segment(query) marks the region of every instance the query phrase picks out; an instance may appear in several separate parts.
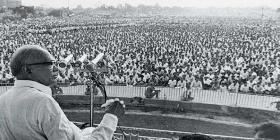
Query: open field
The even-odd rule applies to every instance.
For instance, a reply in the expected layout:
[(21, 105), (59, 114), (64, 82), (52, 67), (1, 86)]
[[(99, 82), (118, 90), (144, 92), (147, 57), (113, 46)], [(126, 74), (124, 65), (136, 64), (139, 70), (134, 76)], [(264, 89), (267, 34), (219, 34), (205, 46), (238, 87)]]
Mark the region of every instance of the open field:
[[(129, 98), (120, 98), (127, 104), (127, 108), (125, 116), (121, 117), (119, 125), (121, 126), (138, 127), (136, 128), (156, 129), (174, 131), (184, 132), (203, 133), (215, 135), (219, 135), (250, 138), (253, 137), (254, 133), (253, 129), (254, 123), (249, 121), (256, 119), (265, 114), (262, 110), (257, 111), (244, 109), (243, 111), (237, 108), (235, 110), (240, 112), (245, 115), (242, 117), (238, 117), (238, 114), (234, 114), (233, 108), (229, 110), (229, 114), (215, 113), (211, 111), (216, 110), (220, 110), (218, 105), (210, 106), (206, 104), (202, 104), (185, 102), (158, 100), (149, 99), (145, 99), (145, 105), (141, 107), (142, 106), (138, 106), (133, 107), (132, 104), (129, 104)], [(60, 104), (64, 110), (66, 114), (71, 121), (89, 122), (89, 111), (86, 109), (89, 109), (89, 96), (65, 96), (56, 96), (55, 98)], [(99, 123), (103, 114), (100, 108), (96, 108), (94, 116), (95, 123)], [(176, 108), (176, 104), (179, 104), (186, 109), (188, 108), (191, 110), (195, 108), (199, 110), (190, 111), (186, 110), (182, 112), (175, 113), (177, 112), (171, 108)], [(95, 103), (100, 104), (102, 98), (96, 98)], [(170, 137), (168, 134), (163, 137)], [(253, 114), (248, 118), (248, 114)], [(165, 110), (164, 107), (170, 108)], [(192, 107), (186, 105), (188, 104)], [(269, 115), (266, 116), (269, 118)], [(247, 114), (243, 112), (247, 112)], [(215, 108), (212, 107), (216, 106)]]
[[(253, 135), (253, 127), (249, 125), (239, 125), (231, 124), (225, 121), (221, 122), (217, 120), (196, 119), (182, 116), (180, 117), (172, 112), (173, 116), (169, 114), (152, 114), (148, 112), (144, 113), (136, 113), (132, 111), (128, 112), (120, 121), (120, 126), (138, 127), (154, 129), (170, 130), (174, 131), (191, 132), (198, 132), (210, 134), (232, 136), (244, 137), (251, 138)], [(205, 103), (221, 105), (236, 106), (244, 106), (250, 108), (256, 108), (268, 110), (273, 110), (273, 107), (268, 108), (267, 106), (273, 101), (277, 101), (279, 99), (275, 97), (230, 93), (219, 92), (200, 90), (195, 90), (192, 95), (194, 98), (193, 103)], [(126, 97), (128, 98), (137, 96), (144, 97), (145, 87), (131, 87), (111, 86), (107, 86), (107, 93), (109, 97)], [(163, 99), (164, 93), (167, 97), (167, 100), (175, 101), (179, 100), (183, 93), (183, 89), (175, 88), (159, 88), (161, 91), (160, 99)], [(65, 111), (65, 112), (70, 121), (88, 122), (89, 118), (89, 112), (85, 110), (73, 111)], [(85, 86), (73, 86), (69, 87), (61, 87), (66, 95), (83, 95), (85, 91)], [(95, 113), (95, 123), (99, 123), (102, 117), (102, 113)], [(2, 93), (11, 87), (4, 87), (2, 86), (0, 90)]]
[[(245, 94), (235, 93), (223, 92), (208, 90), (192, 90), (192, 96), (195, 99), (191, 102), (200, 103), (215, 104), (219, 105), (234, 106), (242, 107), (259, 109), (276, 111), (275, 104), (271, 105), (271, 103), (276, 101), (280, 101), (280, 97), (267, 96), (257, 95)], [(107, 95), (113, 97), (144, 97), (144, 94), (146, 87), (141, 87), (119, 86), (106, 86)], [(156, 88), (161, 90), (159, 97), (160, 99), (164, 99), (164, 95), (166, 94), (167, 100), (180, 101), (183, 95), (184, 89), (180, 88)], [(85, 85), (79, 85), (77, 86), (62, 87), (63, 91), (65, 95), (84, 95), (86, 87)], [(0, 86), (0, 95), (10, 88), (10, 86)]]
[[(195, 119), (175, 117), (171, 116), (164, 115), (164, 114), (158, 115), (147, 113), (137, 113), (137, 114), (130, 112), (125, 115), (124, 117), (119, 120), (119, 125), (122, 126), (136, 127), (145, 128), (156, 129), (176, 131), (190, 132), (199, 133), (213, 134), (217, 135), (234, 136), (252, 138), (253, 136), (253, 127), (243, 126), (234, 125), (223, 123), (219, 123), (212, 121), (208, 121)], [(74, 121), (78, 121), (89, 122), (89, 111), (77, 112), (66, 111), (65, 113), (70, 120)], [(94, 119), (95, 123), (99, 123), (103, 114), (101, 113), (95, 113)], [(163, 136), (166, 137), (171, 137), (169, 136)]]

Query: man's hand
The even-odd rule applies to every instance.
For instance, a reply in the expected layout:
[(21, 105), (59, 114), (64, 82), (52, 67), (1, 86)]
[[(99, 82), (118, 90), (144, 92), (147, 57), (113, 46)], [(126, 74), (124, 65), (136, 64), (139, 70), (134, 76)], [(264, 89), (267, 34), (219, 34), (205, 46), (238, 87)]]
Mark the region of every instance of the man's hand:
[(104, 107), (105, 109), (105, 113), (110, 113), (117, 116), (119, 118), (124, 115), (125, 111), (124, 112), (125, 107), (124, 102), (119, 100), (118, 98), (114, 98), (116, 99), (112, 99), (105, 101), (107, 102), (100, 107)]

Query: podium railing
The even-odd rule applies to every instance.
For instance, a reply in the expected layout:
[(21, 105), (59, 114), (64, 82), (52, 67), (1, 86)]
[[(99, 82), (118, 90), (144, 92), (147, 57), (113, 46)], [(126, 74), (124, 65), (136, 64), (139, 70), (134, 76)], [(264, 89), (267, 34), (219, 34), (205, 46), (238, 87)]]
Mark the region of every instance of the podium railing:
[[(240, 137), (230, 136), (219, 135), (200, 133), (187, 132), (177, 131), (164, 130), (154, 129), (142, 128), (134, 127), (130, 127), (118, 126), (117, 129), (116, 133), (114, 133), (113, 140), (177, 140), (182, 136), (195, 134), (199, 134), (203, 135), (208, 136), (215, 139), (216, 140), (253, 140), (253, 138)], [(73, 122), (77, 125), (77, 124), (80, 125), (83, 123), (77, 122)], [(97, 128), (98, 124), (97, 124), (92, 125)], [(121, 130), (122, 130), (122, 132), (118, 131)]]
[[(200, 133), (185, 132), (177, 131), (160, 130), (156, 129), (139, 128), (133, 127), (125, 127), (121, 126), (121, 128), (124, 132), (123, 134), (119, 133), (115, 133), (114, 135), (114, 139), (119, 140), (161, 140), (178, 140), (180, 136), (195, 134), (199, 134), (208, 136), (215, 139), (216, 140), (253, 140), (253, 138), (240, 137), (230, 136), (217, 135)], [(157, 136), (148, 136), (144, 134), (155, 135)], [(160, 137), (155, 137), (158, 136)]]

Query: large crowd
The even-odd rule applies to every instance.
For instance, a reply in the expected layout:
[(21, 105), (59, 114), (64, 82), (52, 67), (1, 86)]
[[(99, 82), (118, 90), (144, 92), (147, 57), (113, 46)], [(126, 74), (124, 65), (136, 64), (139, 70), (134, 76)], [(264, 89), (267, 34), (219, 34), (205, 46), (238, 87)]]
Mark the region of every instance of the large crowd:
[[(15, 22), (0, 24), (0, 83), (12, 83), (14, 80), (9, 67), (9, 62), (11, 55), (15, 49), (25, 44), (37, 44), (46, 48), (56, 57), (57, 61), (61, 61), (70, 54), (74, 55), (72, 62), (77, 61), (82, 55), (87, 54), (89, 60), (93, 60), (98, 53), (105, 53), (104, 63), (106, 66), (110, 67), (108, 73), (104, 74), (105, 83), (108, 85), (118, 84), (119, 85), (142, 86), (151, 85), (158, 86), (225, 91), (262, 94), (278, 94), (280, 90), (280, 29), (274, 21), (265, 22), (258, 19), (220, 18), (210, 18), (194, 17), (181, 19), (177, 18), (164, 18), (160, 19), (148, 18), (136, 18), (132, 20), (124, 19), (114, 19), (106, 20), (76, 17), (69, 19), (48, 18), (42, 19), (29, 19)], [(89, 75), (87, 72), (80, 72), (69, 63), (65, 70), (60, 73), (57, 80), (63, 83), (76, 83), (85, 84)]]

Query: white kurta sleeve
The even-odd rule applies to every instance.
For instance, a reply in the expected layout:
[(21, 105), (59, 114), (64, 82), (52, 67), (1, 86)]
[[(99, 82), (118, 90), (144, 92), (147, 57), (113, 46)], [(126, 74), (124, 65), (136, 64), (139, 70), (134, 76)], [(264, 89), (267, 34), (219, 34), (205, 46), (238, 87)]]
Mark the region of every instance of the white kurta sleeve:
[(43, 135), (49, 140), (111, 140), (113, 136), (113, 134), (116, 129), (117, 124), (118, 120), (116, 116), (111, 114), (105, 114), (99, 126), (91, 131), (91, 133), (89, 133), (81, 130), (71, 122), (69, 121), (62, 110), (58, 104), (54, 99), (50, 97), (51, 98), (46, 98), (41, 101), (39, 106), (38, 107), (38, 123), (39, 127), (42, 132)]

